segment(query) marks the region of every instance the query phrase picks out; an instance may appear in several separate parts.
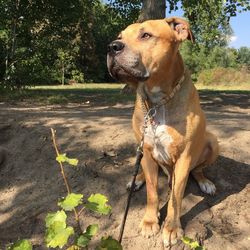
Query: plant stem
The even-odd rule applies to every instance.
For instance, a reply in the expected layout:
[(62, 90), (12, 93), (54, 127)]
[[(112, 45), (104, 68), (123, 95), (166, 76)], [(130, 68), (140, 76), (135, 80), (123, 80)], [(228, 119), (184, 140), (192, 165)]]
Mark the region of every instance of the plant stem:
[[(58, 162), (60, 166), (62, 176), (63, 176), (64, 181), (67, 191), (68, 194), (72, 193), (71, 192), (69, 185), (67, 181), (67, 180), (64, 170), (63, 166), (61, 162)], [(53, 143), (56, 153), (57, 157), (58, 156), (60, 155), (56, 142), (55, 134), (55, 130), (51, 128), (52, 139)]]
[[(62, 176), (63, 176), (64, 181), (67, 191), (68, 194), (72, 193), (71, 192), (71, 190), (66, 177), (62, 162), (58, 162), (60, 166)], [(56, 155), (58, 156), (60, 155), (56, 142), (55, 130), (52, 127), (51, 129), (52, 139), (55, 150), (56, 151)], [(75, 208), (74, 208), (73, 212), (74, 210), (75, 219), (79, 225), (79, 216)]]
[(78, 218), (83, 211), (84, 211), (85, 207), (82, 207), (78, 213)]

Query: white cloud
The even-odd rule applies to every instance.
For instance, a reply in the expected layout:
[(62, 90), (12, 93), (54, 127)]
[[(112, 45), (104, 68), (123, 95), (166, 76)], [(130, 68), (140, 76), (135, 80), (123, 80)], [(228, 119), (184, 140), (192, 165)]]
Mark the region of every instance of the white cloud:
[(237, 36), (231, 36), (229, 39), (230, 43), (236, 42), (235, 41), (239, 38)]

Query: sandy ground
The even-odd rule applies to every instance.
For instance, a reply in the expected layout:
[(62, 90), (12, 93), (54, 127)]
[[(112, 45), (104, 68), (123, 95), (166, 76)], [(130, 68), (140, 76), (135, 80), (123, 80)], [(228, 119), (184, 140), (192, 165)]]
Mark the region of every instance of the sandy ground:
[[(25, 102), (12, 104), (0, 103), (0, 143), (8, 152), (6, 161), (0, 167), (0, 249), (4, 249), (6, 243), (22, 238), (31, 239), (36, 249), (46, 249), (43, 242), (44, 226), (44, 219), (47, 213), (57, 209), (57, 202), (59, 198), (65, 195), (65, 189), (55, 157), (55, 153), (51, 143), (50, 132), (52, 126), (57, 132), (57, 139), (61, 152), (66, 152), (69, 156), (78, 158), (80, 162), (78, 167), (74, 169), (67, 167), (67, 175), (73, 190), (84, 194), (86, 197), (92, 193), (100, 192), (108, 196), (113, 209), (111, 216), (97, 216), (84, 211), (80, 221), (84, 229), (89, 223), (97, 222), (102, 227), (96, 241), (103, 235), (112, 235), (118, 238), (119, 228), (127, 196), (126, 185), (131, 177), (136, 145), (131, 127), (132, 103), (111, 105), (101, 104), (94, 97), (88, 104), (84, 99), (82, 104), (73, 104), (44, 106)], [(183, 202), (183, 214), (181, 221), (187, 235), (198, 238), (207, 249), (240, 250), (249, 249), (250, 243), (250, 170), (249, 166), (250, 138), (250, 112), (248, 94), (229, 94), (221, 93), (209, 94), (205, 92), (201, 96), (202, 103), (207, 115), (209, 127), (219, 138), (221, 149), (220, 156), (214, 165), (207, 170), (206, 175), (217, 185), (217, 192), (215, 196), (211, 197), (202, 193), (192, 178), (189, 180)], [(124, 249), (144, 250), (149, 249), (162, 249), (161, 236), (145, 239), (139, 234), (138, 227), (143, 215), (146, 201), (145, 186), (134, 194), (126, 225), (123, 243)], [(161, 214), (162, 219), (166, 213), (167, 178), (161, 173), (159, 186)], [(175, 249), (184, 249), (181, 245)], [(94, 248), (93, 244), (90, 249)]]

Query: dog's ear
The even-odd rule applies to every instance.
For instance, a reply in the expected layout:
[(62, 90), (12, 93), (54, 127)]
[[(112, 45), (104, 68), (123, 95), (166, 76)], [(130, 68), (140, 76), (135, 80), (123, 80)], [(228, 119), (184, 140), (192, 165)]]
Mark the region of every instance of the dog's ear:
[(177, 17), (171, 17), (169, 18), (165, 18), (165, 20), (174, 31), (178, 40), (181, 41), (183, 41), (187, 39), (192, 41), (193, 44), (195, 39), (190, 28), (190, 27), (189, 23), (184, 19)]

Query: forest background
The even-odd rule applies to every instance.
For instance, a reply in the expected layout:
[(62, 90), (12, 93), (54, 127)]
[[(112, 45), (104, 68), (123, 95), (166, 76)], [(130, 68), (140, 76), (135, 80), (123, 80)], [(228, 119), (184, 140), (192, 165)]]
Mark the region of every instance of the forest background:
[(233, 33), (229, 23), (231, 17), (242, 11), (248, 11), (250, 7), (249, 0), (234, 1), (230, 0), (221, 0), (217, 1), (211, 0), (202, 1), (186, 0), (176, 0), (158, 1), (146, 0), (142, 1), (136, 0), (129, 1), (125, 0), (109, 0), (105, 1), (95, 0), (45, 0), (41, 1), (29, 0), (0, 0), (0, 89), (14, 89), (22, 87), (38, 85), (64, 84), (75, 82), (82, 83), (97, 82), (113, 82), (112, 78), (108, 74), (106, 66), (106, 58), (107, 44), (115, 38), (120, 31), (133, 22), (148, 19), (145, 15), (150, 12), (150, 4), (155, 4), (154, 9), (150, 16), (154, 18), (154, 13), (158, 11), (155, 16), (170, 16), (172, 12), (182, 7), (184, 17), (190, 21), (196, 41), (194, 45), (189, 41), (182, 44), (181, 51), (186, 64), (191, 71), (193, 80), (206, 85), (215, 84), (241, 84), (250, 83), (250, 47), (232, 48), (228, 46)]

